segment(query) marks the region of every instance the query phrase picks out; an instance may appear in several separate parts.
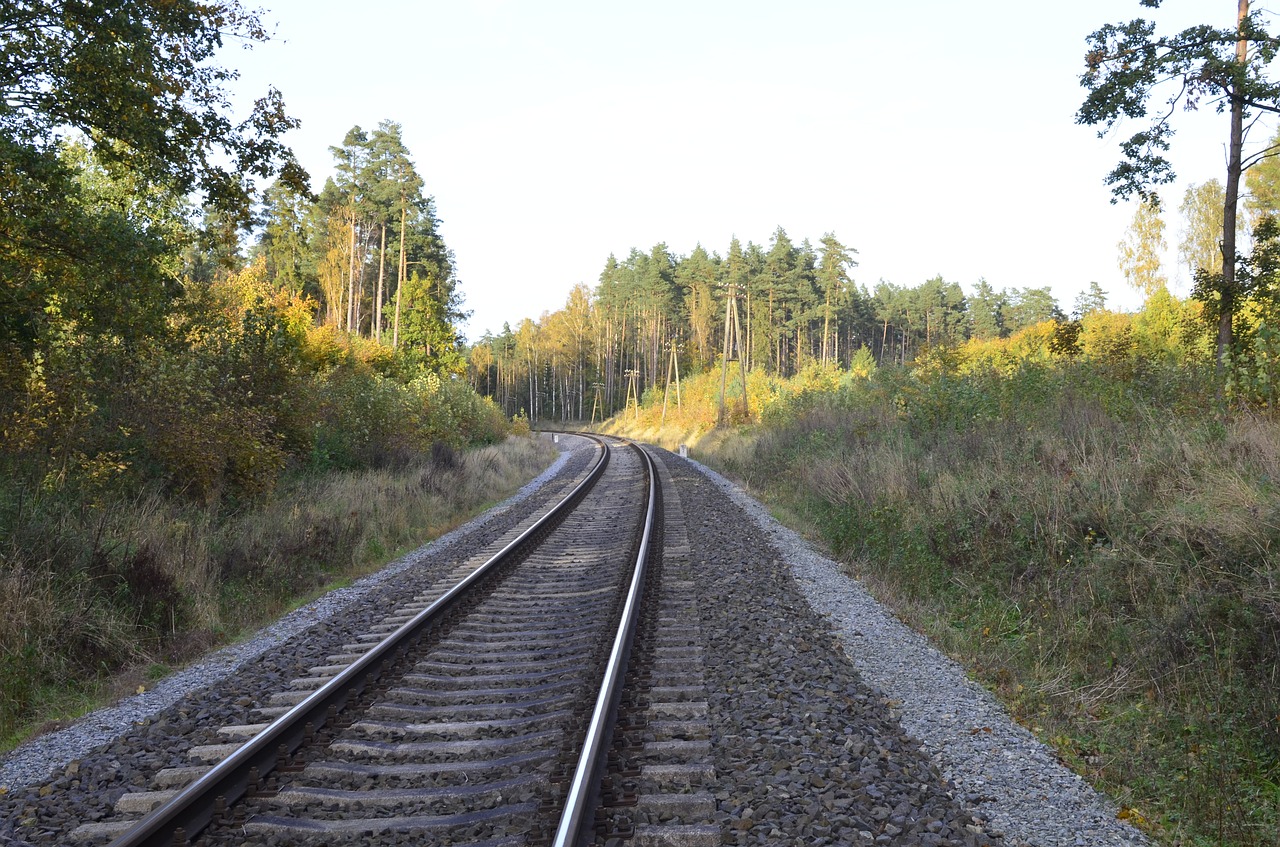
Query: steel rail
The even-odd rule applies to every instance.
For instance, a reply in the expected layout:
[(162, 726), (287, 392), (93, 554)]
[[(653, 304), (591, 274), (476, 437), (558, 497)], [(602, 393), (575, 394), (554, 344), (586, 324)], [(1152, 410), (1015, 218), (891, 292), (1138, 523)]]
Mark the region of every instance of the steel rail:
[(610, 740), (613, 731), (635, 634), (638, 628), (651, 541), (656, 522), (659, 494), (656, 469), (650, 455), (635, 443), (629, 444), (641, 456), (649, 478), (648, 499), (644, 527), (624, 608), (576, 769), (569, 787), (557, 830), (552, 841), (553, 847), (581, 847), (593, 833), (595, 808), (600, 783), (607, 761)]
[(398, 656), (400, 649), (411, 643), (481, 579), (537, 541), (564, 518), (581, 501), (600, 478), (609, 462), (609, 446), (601, 439), (585, 435), (598, 443), (600, 455), (588, 475), (550, 511), (433, 603), (387, 637), (289, 711), (280, 716), (227, 758), (165, 803), (150, 812), (107, 847), (169, 847), (182, 839), (192, 838), (212, 821), (218, 806), (234, 803), (346, 705), (380, 676), (383, 667)]

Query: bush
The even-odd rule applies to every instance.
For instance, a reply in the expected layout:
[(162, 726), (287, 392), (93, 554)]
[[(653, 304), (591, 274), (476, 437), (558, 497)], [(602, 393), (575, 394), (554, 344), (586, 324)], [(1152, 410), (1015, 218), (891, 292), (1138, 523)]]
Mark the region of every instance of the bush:
[[(0, 735), (34, 711), (47, 690), (89, 689), (102, 674), (186, 643), (201, 647), (213, 642), (226, 605), (242, 605), (258, 614), (277, 599), (314, 585), (328, 572), (312, 560), (319, 544), (326, 569), (337, 557), (365, 561), (370, 551), (351, 547), (390, 549), (428, 530), (410, 517), (386, 537), (375, 537), (379, 519), (354, 510), (317, 519), (305, 543), (257, 546), (227, 540), (230, 528), (300, 487), (350, 473), (420, 468), (429, 456), (503, 441), (509, 427), (495, 405), (455, 378), (438, 375), (383, 345), (311, 326), (314, 303), (269, 289), (261, 262), (211, 285), (192, 285), (173, 306), (166, 331), (127, 344), (121, 336), (78, 333), (70, 322), (49, 320), (30, 352), (0, 349), (0, 602), (8, 613), (0, 625)], [(403, 503), (422, 505), (417, 494), (402, 494)], [(367, 501), (390, 511), (383, 499), (371, 493)], [(276, 559), (297, 554), (301, 562)]]

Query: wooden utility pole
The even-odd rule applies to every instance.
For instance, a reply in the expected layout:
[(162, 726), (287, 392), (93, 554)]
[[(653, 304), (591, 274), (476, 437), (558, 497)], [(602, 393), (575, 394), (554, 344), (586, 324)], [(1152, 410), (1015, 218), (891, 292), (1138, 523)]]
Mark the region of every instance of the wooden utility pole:
[(355, 311), (355, 277), (356, 255), (356, 232), (354, 188), (353, 190), (352, 204), (350, 208), (349, 220), (350, 228), (349, 251), (348, 298), (347, 305), (346, 328), (347, 332), (351, 332), (354, 321)]
[(381, 236), (379, 252), (379, 272), (374, 310), (374, 338), (381, 343), (382, 323), (382, 316), (385, 268), (386, 224), (384, 220), (381, 225)]
[(1221, 246), (1223, 257), (1220, 309), (1218, 325), (1216, 367), (1220, 377), (1224, 375), (1233, 338), (1233, 313), (1235, 309), (1236, 269), (1236, 228), (1239, 185), (1243, 168), (1242, 160), (1244, 95), (1240, 90), (1246, 83), (1248, 52), (1248, 42), (1244, 35), (1245, 24), (1249, 11), (1249, 0), (1238, 0), (1238, 11), (1236, 57), (1237, 71), (1230, 88), (1230, 137), (1228, 151), (1228, 164), (1225, 188), (1224, 222)]
[(677, 409), (681, 409), (680, 376), (678, 362), (677, 347), (676, 343), (671, 343), (668, 364), (666, 383), (664, 390), (664, 396), (661, 422), (665, 423), (666, 414), (673, 370), (675, 378)]
[(717, 426), (722, 426), (726, 419), (726, 393), (727, 375), (730, 361), (738, 360), (741, 378), (742, 390), (743, 415), (744, 419), (749, 415), (746, 372), (740, 322), (737, 304), (737, 294), (738, 286), (730, 284), (727, 291), (721, 383)]
[(639, 400), (637, 384), (640, 373), (639, 369), (627, 369), (624, 374), (628, 380), (626, 403), (629, 406), (633, 399), (635, 403), (634, 419), (638, 421)]
[(407, 200), (402, 193), (402, 215), (400, 231), (399, 265), (395, 298), (393, 334), (393, 349), (398, 348), (400, 315), (401, 292), (407, 267), (405, 249), (405, 235), (407, 208)]
[(602, 422), (604, 410), (602, 398), (602, 391), (604, 384), (600, 382), (593, 382), (592, 386), (594, 390), (594, 395), (591, 419), (591, 425), (595, 425), (597, 411), (600, 412)]

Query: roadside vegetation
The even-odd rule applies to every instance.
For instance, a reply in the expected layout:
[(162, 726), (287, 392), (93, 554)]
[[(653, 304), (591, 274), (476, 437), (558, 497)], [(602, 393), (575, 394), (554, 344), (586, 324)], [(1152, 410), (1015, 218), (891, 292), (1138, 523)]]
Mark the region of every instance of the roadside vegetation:
[(278, 91), (268, 90), (246, 114), (232, 115), (227, 86), (238, 74), (216, 63), (224, 39), (246, 47), (269, 38), (256, 13), (231, 0), (213, 3), (178, 0), (162, 4), (10, 4), (0, 56), (0, 187), (0, 488), (0, 748), (119, 689), (119, 674), (130, 669), (142, 683), (274, 616), (330, 581), (349, 579), (426, 540), (513, 490), (550, 461), (550, 451), (518, 438), (498, 408), (461, 380), (461, 295), (433, 205), (394, 121), (383, 121), (371, 133), (354, 126), (334, 149), (334, 174), (317, 194), (281, 137), (295, 126)]
[[(966, 664), (1067, 761), (1119, 798), (1123, 815), (1172, 844), (1274, 845), (1280, 822), (1280, 431), (1280, 138), (1244, 149), (1255, 115), (1280, 109), (1280, 89), (1262, 73), (1277, 52), (1260, 13), (1241, 2), (1236, 26), (1158, 37), (1145, 20), (1103, 27), (1090, 37), (1079, 122), (1106, 129), (1145, 115), (1148, 102), (1214, 103), (1232, 118), (1225, 179), (1190, 186), (1182, 199), (1179, 255), (1195, 284), (1191, 300), (1172, 297), (1160, 259), (1167, 249), (1157, 187), (1174, 179), (1166, 159), (1173, 110), (1121, 146), (1126, 160), (1108, 178), (1118, 195), (1142, 200), (1118, 251), (1122, 273), (1147, 299), (1137, 314), (1112, 312), (1095, 282), (1064, 312), (1045, 285), (997, 290), (985, 281), (856, 284), (857, 250), (832, 233), (796, 242), (779, 226), (764, 245), (732, 238), (722, 256), (701, 246), (678, 256), (664, 243), (605, 260), (597, 286), (578, 285), (562, 308), (462, 346), (462, 297), (434, 207), (395, 122), (352, 128), (332, 150), (335, 174), (317, 191), (281, 138), (297, 124), (271, 89), (244, 115), (229, 115), (231, 70), (215, 64), (224, 39), (247, 46), (269, 37), (255, 14), (234, 0), (156, 4), (16, 4), (0, 54), (0, 496), (0, 748), (94, 701), (129, 667), (141, 683), (298, 603), (326, 584), (363, 573), (506, 494), (550, 461), (549, 448), (511, 434), (574, 420), (677, 446), (730, 473), (819, 540), (902, 616)], [(1183, 84), (1170, 101), (1151, 95), (1163, 83)]]
[(574, 288), (562, 308), (480, 340), (470, 351), (468, 377), (509, 414), (526, 414), (536, 426), (570, 420), (674, 447), (680, 444), (746, 484), (785, 519), (808, 530), (900, 615), (969, 667), (1068, 762), (1119, 799), (1122, 816), (1172, 844), (1275, 845), (1280, 823), (1280, 541), (1280, 331), (1280, 135), (1244, 146), (1243, 127), (1280, 104), (1280, 87), (1263, 78), (1276, 49), (1260, 14), (1241, 2), (1236, 26), (1159, 36), (1147, 20), (1103, 27), (1090, 37), (1079, 122), (1108, 130), (1145, 115), (1155, 87), (1170, 83), (1171, 103), (1207, 97), (1232, 115), (1226, 178), (1188, 186), (1180, 202), (1177, 253), (1193, 286), (1186, 301), (1169, 292), (1165, 214), (1158, 188), (1174, 179), (1165, 157), (1174, 111), (1156, 108), (1153, 126), (1121, 144), (1123, 160), (1107, 179), (1119, 197), (1139, 200), (1117, 252), (1119, 270), (1146, 302), (1135, 314), (1108, 310), (1106, 292), (1093, 281), (1065, 311), (1047, 287), (995, 288), (981, 278), (964, 287), (939, 275), (913, 286), (854, 282), (857, 250), (831, 233), (797, 242), (779, 226), (765, 245), (732, 239), (722, 254), (700, 245), (680, 256), (663, 243), (605, 260), (597, 285)]
[[(1273, 845), (1280, 816), (1280, 577), (1274, 553), (1280, 543), (1280, 427), (1275, 414), (1280, 395), (1280, 196), (1266, 190), (1280, 175), (1279, 159), (1267, 159), (1250, 171), (1249, 244), (1230, 303), (1220, 295), (1223, 186), (1211, 181), (1189, 188), (1181, 206), (1181, 257), (1197, 284), (1188, 300), (1171, 295), (1161, 257), (1166, 249), (1162, 208), (1150, 200), (1140, 204), (1119, 248), (1119, 267), (1146, 302), (1137, 313), (1108, 310), (1106, 292), (1093, 282), (1065, 313), (1047, 288), (995, 289), (981, 279), (968, 289), (938, 276), (913, 287), (853, 283), (854, 251), (828, 233), (817, 248), (778, 229), (767, 246), (732, 241), (724, 257), (699, 247), (681, 257), (661, 245), (606, 262), (597, 288), (575, 288), (562, 309), (480, 341), (471, 348), (469, 378), (510, 414), (527, 414), (536, 427), (572, 420), (668, 446), (690, 445), (694, 455), (744, 482), (786, 520), (807, 530), (900, 615), (964, 663), (1069, 763), (1117, 798), (1124, 816), (1169, 843)], [(1223, 308), (1230, 308), (1230, 342), (1224, 345)]]
[(445, 444), (373, 468), (289, 475), (268, 495), (230, 513), (201, 506), (154, 491), (100, 499), (90, 507), (63, 497), (28, 504), (6, 543), (0, 597), (7, 614), (0, 621), (0, 750), (151, 681), (216, 647), (230, 643), (334, 585), (360, 577), (453, 528), (511, 493), (547, 466), (554, 455), (544, 442), (514, 435), (490, 445), (456, 451)]
[(1280, 823), (1280, 579), (1275, 553), (1280, 544), (1280, 424), (1258, 391), (1280, 375), (1273, 359), (1252, 357), (1222, 401), (1216, 400), (1211, 348), (1194, 323), (1167, 319), (1170, 308), (1192, 318), (1195, 305), (1160, 297), (1136, 316), (1096, 310), (1077, 322), (1048, 322), (1002, 339), (926, 350), (911, 367), (877, 365), (867, 356), (853, 369), (810, 366), (788, 380), (753, 373), (748, 380), (751, 423), (717, 430), (720, 378), (718, 368), (684, 382), (681, 407), (662, 414), (660, 394), (610, 420), (609, 428), (673, 447), (692, 444), (692, 455), (741, 481), (785, 520), (820, 541), (885, 603), (966, 666), (1073, 767), (1116, 798), (1124, 816), (1168, 843), (1270, 845)]
[(312, 322), (312, 304), (272, 287), (260, 260), (203, 285), (176, 301), (169, 338), (129, 350), (80, 338), (58, 339), (3, 411), (6, 438), (0, 459), (0, 606), (0, 745), (9, 746), (46, 721), (63, 718), (119, 690), (117, 675), (132, 668), (180, 664), (277, 615), (332, 580), (350, 579), (437, 535), (517, 488), (550, 461), (550, 453), (527, 438), (509, 438), (510, 424), (491, 401), (477, 396), (466, 384), (388, 347)]

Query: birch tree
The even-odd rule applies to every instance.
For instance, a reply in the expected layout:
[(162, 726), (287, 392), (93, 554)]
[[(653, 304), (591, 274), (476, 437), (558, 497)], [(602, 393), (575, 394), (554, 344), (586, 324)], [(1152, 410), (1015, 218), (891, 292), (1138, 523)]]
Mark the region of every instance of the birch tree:
[(1145, 199), (1138, 205), (1133, 219), (1124, 237), (1118, 244), (1118, 264), (1128, 283), (1148, 297), (1167, 287), (1167, 278), (1162, 270), (1161, 255), (1167, 248), (1164, 232), (1165, 225), (1160, 215), (1158, 203), (1151, 199)]

